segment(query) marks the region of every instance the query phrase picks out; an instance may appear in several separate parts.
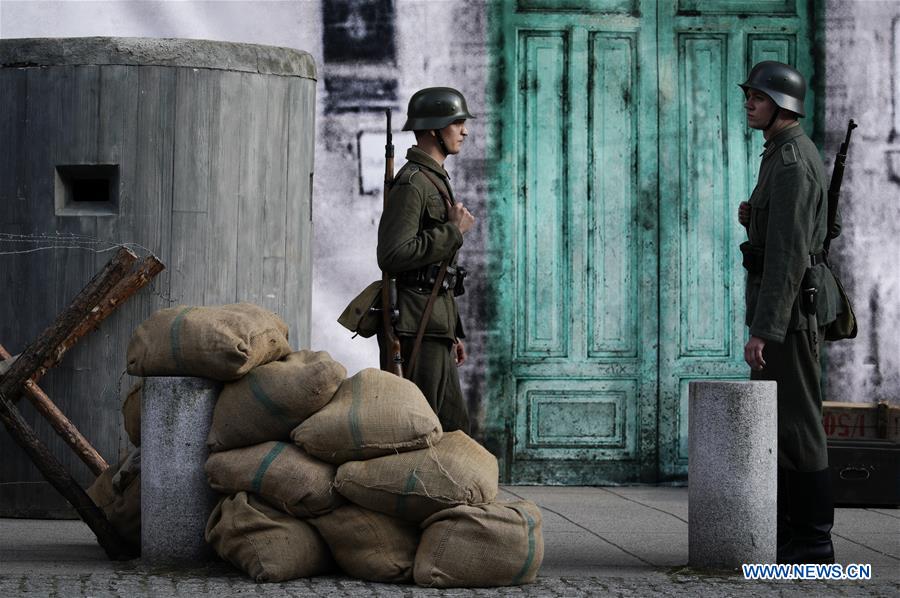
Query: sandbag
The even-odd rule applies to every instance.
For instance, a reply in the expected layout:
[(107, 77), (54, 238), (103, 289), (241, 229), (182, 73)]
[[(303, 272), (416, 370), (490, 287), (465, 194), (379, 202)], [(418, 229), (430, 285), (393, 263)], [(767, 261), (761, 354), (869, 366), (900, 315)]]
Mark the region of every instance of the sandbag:
[(351, 461), (339, 466), (335, 480), (335, 488), (349, 500), (363, 507), (409, 521), (420, 522), (437, 511), (463, 504), (479, 504), (493, 501), (497, 495), (499, 470), (496, 458), (480, 445), (461, 431), (446, 433), (434, 447), (362, 461)]
[(139, 552), (141, 540), (141, 493), (140, 470), (140, 449), (135, 449), (124, 458), (116, 466), (111, 466), (98, 476), (86, 492), (91, 499), (104, 513), (112, 526), (133, 549)]
[(299, 517), (324, 515), (345, 502), (344, 498), (332, 489), (336, 469), (333, 465), (317, 460), (292, 444), (272, 441), (253, 446), (210, 454), (205, 467), (210, 486), (219, 493), (234, 494), (241, 491), (252, 492), (286, 513)]
[(316, 530), (304, 520), (298, 519), (284, 513), (246, 492), (240, 492), (232, 496), (224, 497), (213, 510), (208, 521), (205, 533), (206, 540), (220, 557), (236, 566), (258, 582), (274, 582), (318, 575), (332, 571), (334, 564), (328, 548)]
[(143, 379), (134, 385), (130, 390), (123, 404), (122, 409), (125, 430), (132, 444), (136, 447), (140, 447), (141, 443), (141, 406), (143, 387)]
[(346, 375), (346, 369), (326, 352), (303, 351), (293, 352), (282, 359), (259, 366), (237, 381), (225, 384), (216, 403), (207, 443), (211, 451), (254, 445), (271, 440), (288, 440), (292, 429), (328, 403)]
[(194, 376), (226, 381), (238, 379), (257, 366), (279, 359), (291, 352), (288, 342), (288, 326), (275, 314), (249, 302), (215, 307), (181, 306), (159, 310), (153, 314), (135, 330), (127, 350), (127, 372), (134, 376)]
[(516, 585), (534, 582), (542, 562), (544, 550), (541, 513), (537, 505), (529, 501), (515, 501), (472, 506), (464, 505), (438, 512), (423, 522), (423, 532), (415, 559), (414, 578), (417, 584), (430, 587), (483, 587)]
[(331, 401), (318, 412), (296, 427), (291, 434), (292, 440), (312, 455), (334, 464), (371, 459), (375, 457), (424, 448), (439, 441), (442, 435), (440, 421), (415, 383), (384, 371), (370, 368), (361, 371), (341, 384)]
[(377, 582), (394, 583), (413, 582), (413, 566), (420, 534), (417, 525), (353, 505), (345, 505), (324, 516), (309, 520), (311, 524), (316, 527), (327, 543), (337, 563), (344, 572), (356, 578)]

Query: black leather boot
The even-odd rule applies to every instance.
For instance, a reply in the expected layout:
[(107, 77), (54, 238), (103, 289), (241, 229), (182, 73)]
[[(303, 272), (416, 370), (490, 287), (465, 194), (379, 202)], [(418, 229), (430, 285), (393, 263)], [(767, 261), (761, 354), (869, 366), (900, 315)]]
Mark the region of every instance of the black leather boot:
[(781, 562), (781, 554), (792, 537), (790, 521), (790, 503), (789, 480), (788, 472), (783, 467), (778, 467), (777, 472), (777, 547), (778, 562)]
[(834, 518), (830, 469), (814, 472), (788, 471), (790, 499), (791, 539), (778, 554), (778, 562), (790, 564), (799, 563), (834, 563), (834, 553), (831, 534)]

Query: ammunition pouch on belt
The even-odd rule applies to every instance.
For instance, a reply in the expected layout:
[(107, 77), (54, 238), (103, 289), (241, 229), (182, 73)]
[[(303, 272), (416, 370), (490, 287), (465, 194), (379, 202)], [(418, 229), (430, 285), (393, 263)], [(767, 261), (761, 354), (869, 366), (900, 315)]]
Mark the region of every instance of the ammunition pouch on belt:
[[(762, 273), (764, 268), (765, 249), (751, 245), (748, 241), (744, 241), (739, 247), (743, 257), (742, 262), (743, 267), (750, 273)], [(813, 267), (826, 262), (826, 255), (824, 251), (809, 255), (810, 261), (808, 266)]]
[[(416, 270), (402, 273), (397, 276), (398, 283), (404, 286), (413, 288), (421, 292), (431, 292), (440, 270), (440, 264), (432, 264)], [(464, 280), (467, 275), (467, 269), (457, 265), (456, 267), (448, 266), (447, 270), (441, 285), (440, 292), (452, 291), (454, 296), (462, 295), (465, 291), (464, 286)]]

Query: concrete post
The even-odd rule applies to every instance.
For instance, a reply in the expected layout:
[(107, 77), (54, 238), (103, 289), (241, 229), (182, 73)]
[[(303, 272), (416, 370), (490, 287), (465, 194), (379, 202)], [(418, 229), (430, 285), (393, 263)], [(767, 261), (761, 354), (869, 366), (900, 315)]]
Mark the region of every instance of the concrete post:
[(206, 440), (211, 424), (214, 406), (221, 384), (207, 379), (188, 377), (148, 377), (144, 382), (142, 402), (141, 436), (142, 440), (141, 471), (141, 547), (143, 560), (154, 563), (190, 562), (212, 558), (212, 553), (204, 538), (205, 525), (217, 499), (207, 482), (204, 467), (208, 454)]
[(737, 568), (743, 563), (774, 563), (776, 555), (777, 432), (776, 383), (771, 381), (697, 381), (689, 384), (689, 565), (700, 568)]

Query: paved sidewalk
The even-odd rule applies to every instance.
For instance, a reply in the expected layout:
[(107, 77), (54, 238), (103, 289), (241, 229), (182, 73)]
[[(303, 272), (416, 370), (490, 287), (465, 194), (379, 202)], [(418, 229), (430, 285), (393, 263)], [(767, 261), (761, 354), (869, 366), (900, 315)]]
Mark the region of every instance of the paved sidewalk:
[(256, 584), (223, 562), (179, 570), (148, 567), (139, 561), (116, 563), (107, 561), (89, 529), (80, 521), (48, 521), (0, 519), (0, 596), (184, 597), (201, 596), (506, 596), (739, 596), (900, 596), (900, 509), (837, 509), (834, 541), (839, 563), (871, 563), (874, 579), (867, 581), (746, 581), (737, 572), (700, 572), (687, 569), (687, 488), (634, 486), (602, 488), (505, 486), (500, 498), (526, 498), (539, 504), (544, 514), (545, 557), (537, 584), (511, 588), (436, 590), (410, 586), (369, 583), (342, 577), (323, 577), (280, 584)]

